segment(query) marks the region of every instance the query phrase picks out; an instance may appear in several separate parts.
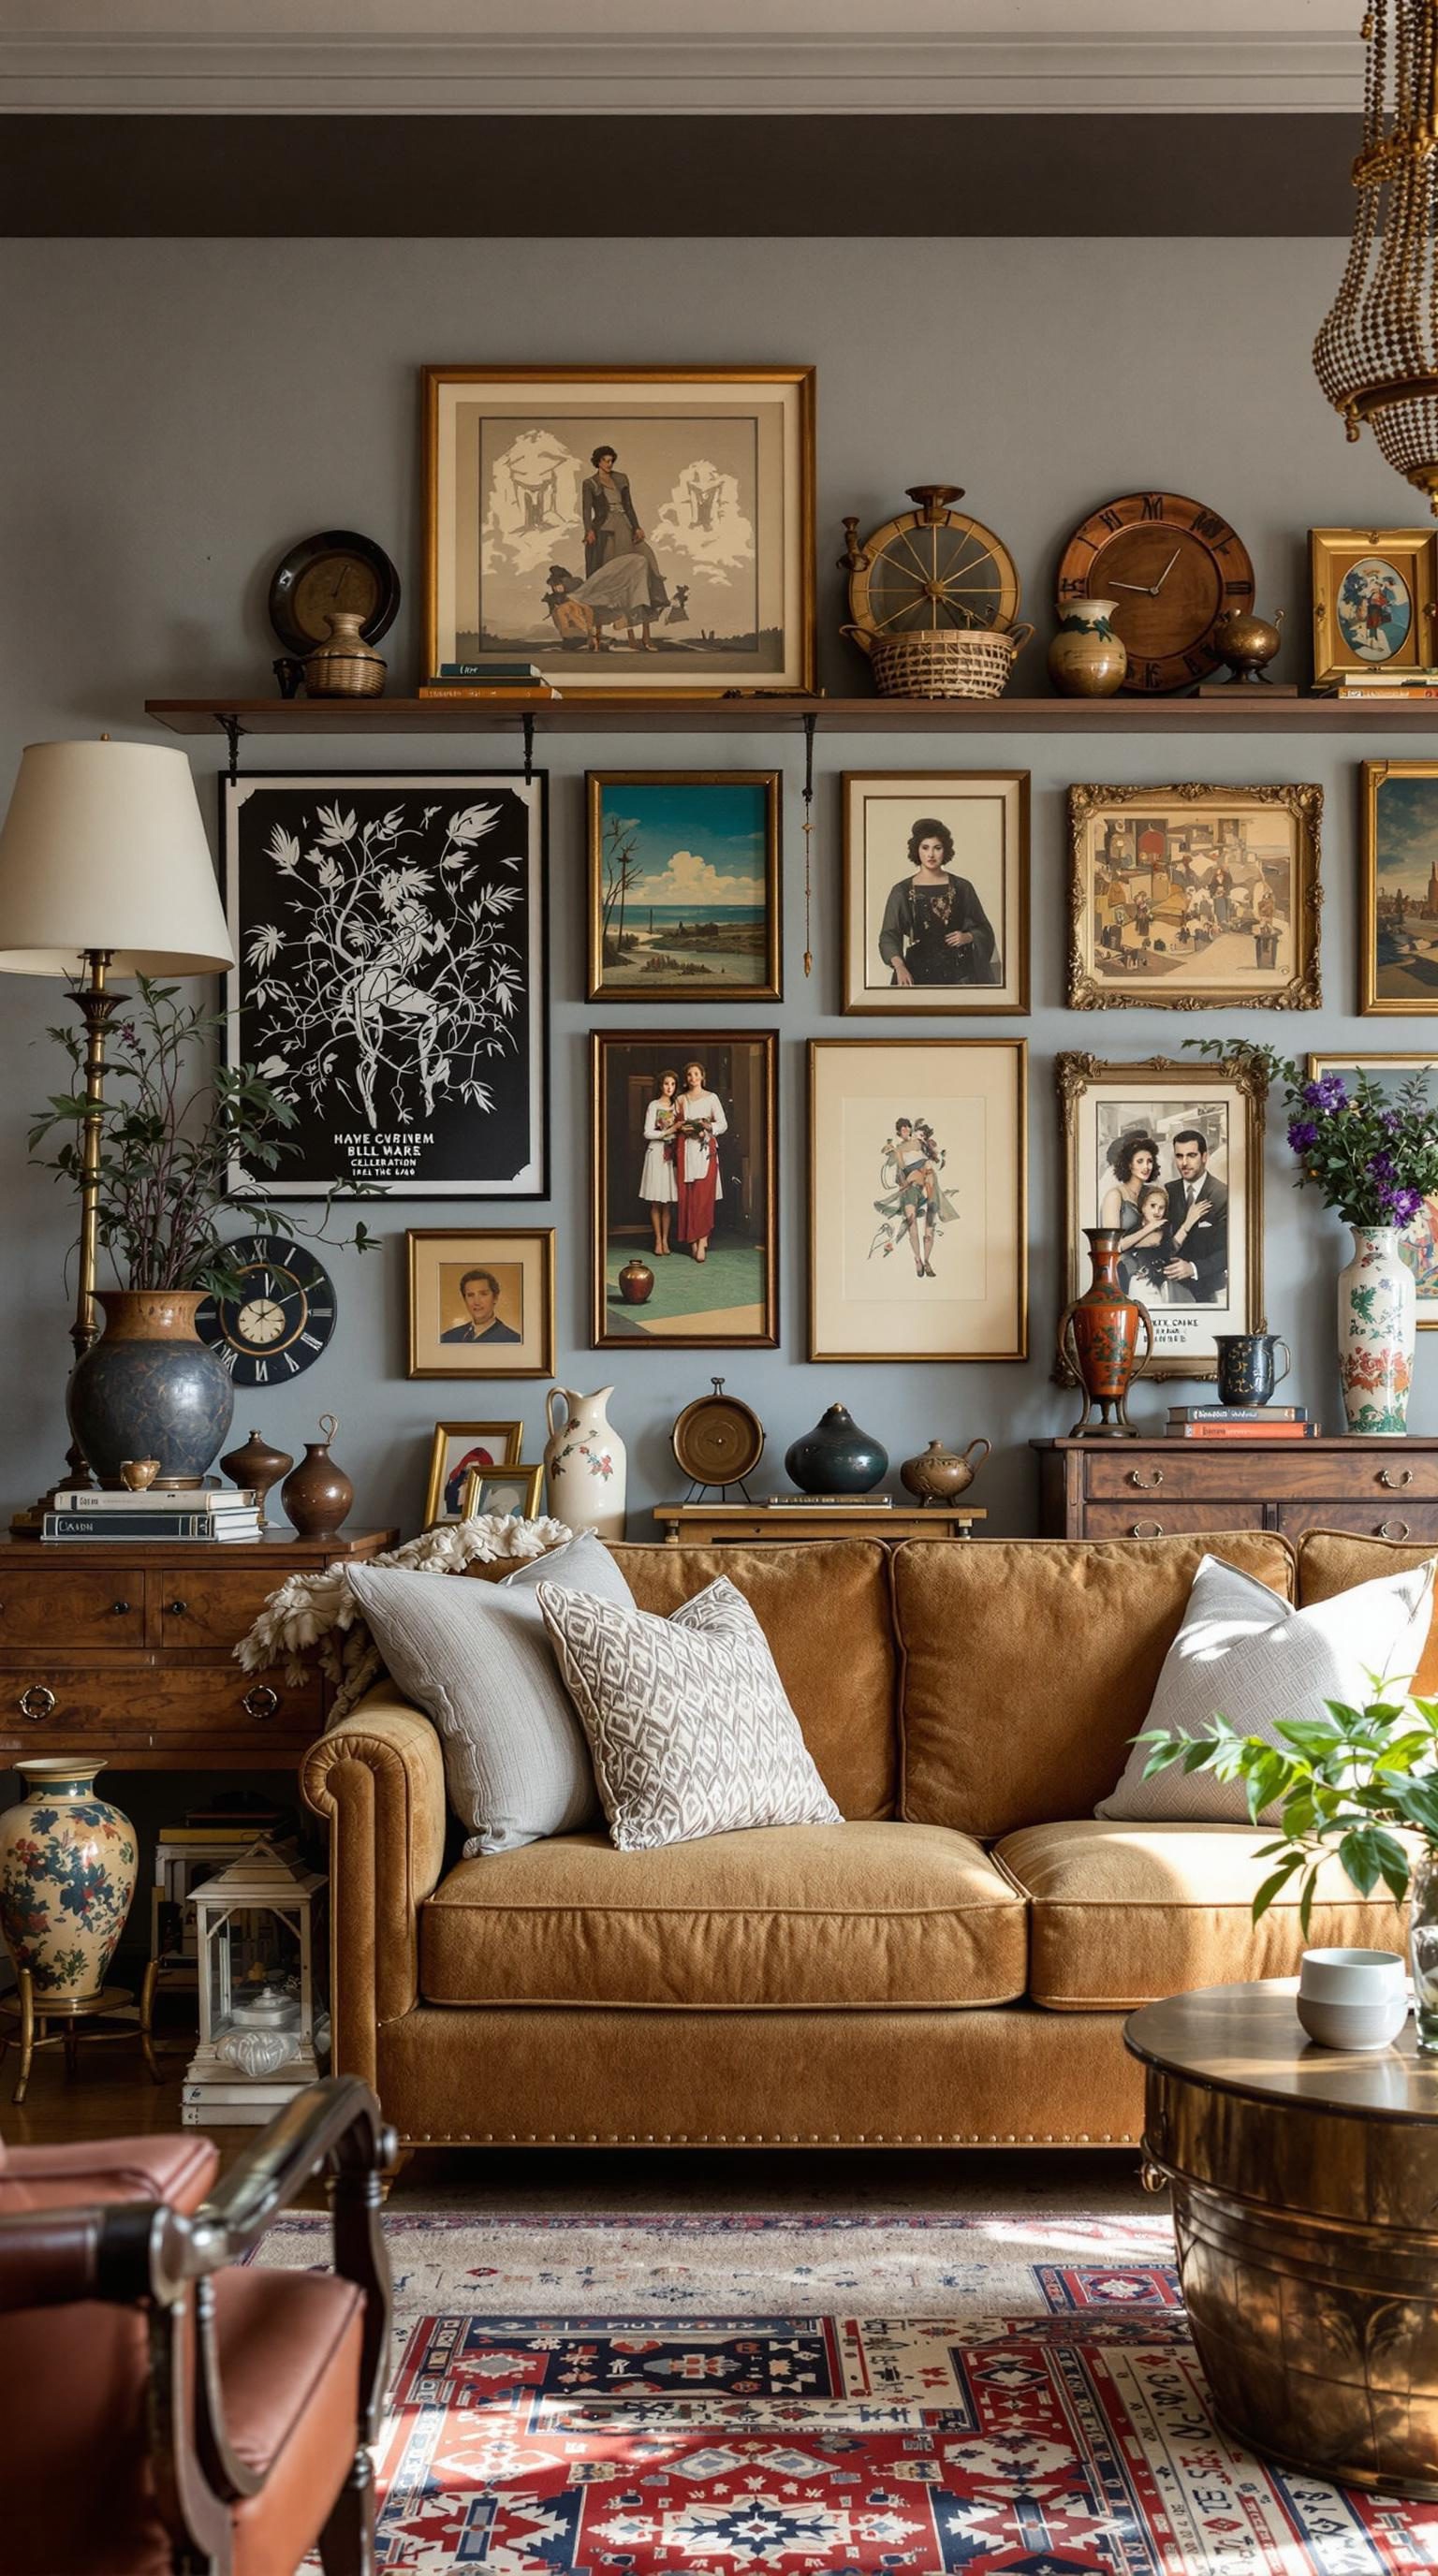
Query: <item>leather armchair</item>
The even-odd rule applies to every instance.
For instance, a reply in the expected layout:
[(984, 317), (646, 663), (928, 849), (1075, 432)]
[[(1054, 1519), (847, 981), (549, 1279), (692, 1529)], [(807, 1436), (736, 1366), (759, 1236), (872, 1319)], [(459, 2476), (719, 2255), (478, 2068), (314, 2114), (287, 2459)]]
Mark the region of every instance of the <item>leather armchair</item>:
[[(0, 2527), (6, 2576), (289, 2576), (317, 2544), (326, 2576), (373, 2576), (374, 2546), (373, 2442), (387, 2374), (391, 2303), (387, 2260), (379, 2225), (382, 2176), (395, 2150), (371, 2092), (353, 2078), (328, 2078), (288, 2104), (220, 2181), (214, 2147), (195, 2135), (0, 2152)], [(245, 2266), (270, 2224), (313, 2175), (332, 2173), (333, 2272)]]

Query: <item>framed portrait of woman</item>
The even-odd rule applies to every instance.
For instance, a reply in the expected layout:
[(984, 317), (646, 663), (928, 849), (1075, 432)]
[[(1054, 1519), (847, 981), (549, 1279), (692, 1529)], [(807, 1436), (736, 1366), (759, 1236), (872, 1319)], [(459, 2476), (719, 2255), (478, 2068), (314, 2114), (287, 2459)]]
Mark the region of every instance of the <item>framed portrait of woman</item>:
[(1021, 1360), (1027, 1356), (1027, 1152), (1025, 1039), (897, 1038), (809, 1041), (810, 1175), (810, 1352), (810, 1360)]
[(1029, 1006), (1029, 772), (851, 772), (843, 774), (843, 1011), (847, 1014), (1028, 1014)]
[(687, 1347), (773, 1347), (778, 1341), (776, 1034), (772, 1031), (681, 1030), (592, 1034), (593, 1170), (593, 1346), (631, 1348), (645, 1342)]

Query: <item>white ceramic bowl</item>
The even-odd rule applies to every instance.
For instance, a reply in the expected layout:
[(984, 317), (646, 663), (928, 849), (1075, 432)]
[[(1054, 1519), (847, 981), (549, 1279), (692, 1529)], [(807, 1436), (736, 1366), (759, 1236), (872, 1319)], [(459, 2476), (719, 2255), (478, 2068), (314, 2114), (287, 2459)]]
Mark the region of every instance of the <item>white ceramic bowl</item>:
[(1299, 2022), (1311, 2040), (1331, 2048), (1360, 2051), (1382, 2049), (1398, 2036), (1408, 2015), (1407, 1967), (1399, 1954), (1384, 1950), (1336, 1947), (1305, 1951), (1301, 1964), (1297, 2005)]
[(1370, 2002), (1335, 2003), (1300, 1993), (1296, 2000), (1297, 2017), (1309, 2040), (1330, 2049), (1353, 2052), (1377, 2051), (1386, 2048), (1401, 2034), (1409, 2013), (1406, 1991), (1400, 1990), (1395, 1996)]

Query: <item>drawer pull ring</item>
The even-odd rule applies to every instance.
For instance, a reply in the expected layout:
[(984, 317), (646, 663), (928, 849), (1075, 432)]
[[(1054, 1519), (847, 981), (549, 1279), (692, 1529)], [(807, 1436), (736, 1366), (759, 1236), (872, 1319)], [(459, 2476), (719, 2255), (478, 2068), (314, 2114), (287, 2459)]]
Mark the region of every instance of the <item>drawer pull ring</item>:
[(243, 1697), (242, 1706), (248, 1716), (256, 1720), (267, 1720), (276, 1714), (280, 1706), (279, 1695), (269, 1686), (255, 1686)]
[(45, 1684), (36, 1684), (31, 1686), (19, 1697), (18, 1704), (21, 1714), (32, 1723), (40, 1723), (53, 1712), (56, 1705), (56, 1693)]
[(111, 1606), (111, 1614), (118, 1617), (129, 1616), (131, 1606), (128, 1600), (122, 1598), (114, 1601)]
[(175, 1598), (167, 1604), (167, 1615), (174, 1617), (182, 1617), (188, 1615), (188, 1604), (183, 1598)]
[(1385, 1519), (1378, 1527), (1377, 1535), (1389, 1540), (1406, 1540), (1410, 1535), (1410, 1525), (1403, 1519)]
[(1413, 1479), (1413, 1471), (1409, 1468), (1404, 1468), (1396, 1477), (1387, 1466), (1379, 1470), (1377, 1480), (1382, 1487), (1388, 1490), (1401, 1490), (1411, 1486)]
[(1164, 1472), (1161, 1467), (1157, 1466), (1147, 1473), (1136, 1468), (1129, 1471), (1128, 1480), (1131, 1486), (1140, 1489), (1155, 1489), (1162, 1485), (1164, 1478)]
[(1156, 1520), (1135, 1522), (1131, 1527), (1129, 1535), (1136, 1538), (1156, 1537), (1164, 1534), (1163, 1524)]

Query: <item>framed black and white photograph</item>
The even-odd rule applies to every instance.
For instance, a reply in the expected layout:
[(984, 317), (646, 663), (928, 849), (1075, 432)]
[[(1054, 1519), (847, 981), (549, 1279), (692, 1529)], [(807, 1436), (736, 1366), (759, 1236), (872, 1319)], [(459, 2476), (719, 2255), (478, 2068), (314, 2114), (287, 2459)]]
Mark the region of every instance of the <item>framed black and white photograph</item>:
[(274, 1172), (231, 1174), (235, 1188), (252, 1182), (274, 1198), (308, 1198), (358, 1183), (398, 1196), (526, 1199), (547, 1195), (545, 778), (508, 773), (262, 773), (224, 782), (222, 804), (223, 881), (237, 964), (226, 979), (227, 1058), (254, 1065), (296, 1111), (287, 1151)]

